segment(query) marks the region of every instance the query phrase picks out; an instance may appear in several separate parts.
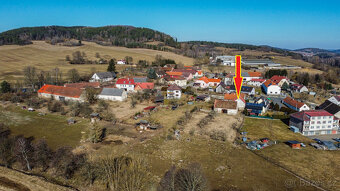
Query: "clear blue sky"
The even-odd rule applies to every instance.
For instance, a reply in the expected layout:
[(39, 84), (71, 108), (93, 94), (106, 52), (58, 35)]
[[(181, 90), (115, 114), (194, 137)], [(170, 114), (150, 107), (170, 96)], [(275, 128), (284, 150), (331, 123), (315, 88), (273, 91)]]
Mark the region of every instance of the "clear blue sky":
[(247, 43), (259, 45), (268, 45), (291, 49), (307, 47), (314, 47), (330, 49), (340, 49), (340, 1), (322, 0), (324, 1), (308, 0), (256, 1), (244, 0), (224, 1), (220, 0), (198, 1), (172, 0), (167, 1), (159, 0), (150, 1), (134, 0), (89, 1), (85, 0), (58, 0), (54, 1), (30, 0), (0, 0), (0, 32), (20, 27), (29, 26), (59, 25), (70, 26), (80, 25), (84, 26), (129, 25), (152, 28), (166, 33), (178, 38), (179, 41), (196, 40)]

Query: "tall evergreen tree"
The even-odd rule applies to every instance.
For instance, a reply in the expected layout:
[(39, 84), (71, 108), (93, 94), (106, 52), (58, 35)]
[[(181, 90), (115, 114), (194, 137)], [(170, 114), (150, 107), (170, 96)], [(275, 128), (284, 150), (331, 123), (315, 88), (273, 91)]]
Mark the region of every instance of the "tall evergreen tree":
[(148, 71), (147, 77), (150, 79), (156, 79), (157, 77), (155, 70), (152, 68), (151, 67)]
[(107, 70), (109, 72), (117, 73), (116, 72), (115, 63), (116, 65), (116, 63), (114, 59), (111, 59), (109, 62), (109, 64)]
[(7, 81), (3, 81), (1, 84), (0, 92), (2, 93), (6, 93), (11, 91), (11, 89), (10, 85)]

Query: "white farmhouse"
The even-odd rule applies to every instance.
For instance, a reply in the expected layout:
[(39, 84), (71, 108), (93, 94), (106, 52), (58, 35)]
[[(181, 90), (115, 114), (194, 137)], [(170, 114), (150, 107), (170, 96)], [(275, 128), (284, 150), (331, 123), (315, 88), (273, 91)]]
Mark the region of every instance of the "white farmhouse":
[(103, 88), (102, 92), (98, 95), (98, 99), (114, 101), (124, 101), (127, 97), (127, 92), (122, 89), (114, 88)]
[(116, 83), (116, 87), (120, 89), (125, 89), (127, 91), (134, 91), (135, 87), (135, 82), (133, 78), (121, 78), (119, 79), (118, 79)]
[(278, 85), (274, 83), (270, 80), (266, 80), (262, 85), (262, 87), (261, 85), (263, 91), (268, 95), (280, 95), (281, 93), (281, 87)]
[(117, 63), (119, 65), (125, 65), (126, 63), (126, 61), (124, 60), (118, 60)]
[(167, 93), (167, 99), (180, 99), (181, 97), (181, 88), (175, 84), (171, 85), (169, 88), (168, 86)]
[(91, 78), (89, 81), (90, 82), (106, 82), (114, 80), (114, 79), (116, 76), (116, 74), (111, 72), (101, 72), (99, 73), (95, 73)]

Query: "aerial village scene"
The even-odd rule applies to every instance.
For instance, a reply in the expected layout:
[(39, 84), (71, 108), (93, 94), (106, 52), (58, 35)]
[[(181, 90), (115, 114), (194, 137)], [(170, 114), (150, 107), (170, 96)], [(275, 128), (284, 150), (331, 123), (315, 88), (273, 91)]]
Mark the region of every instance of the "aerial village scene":
[(339, 2), (293, 1), (159, 1), (12, 1), (0, 3), (0, 67), (0, 191), (278, 191), (340, 191), (340, 48)]

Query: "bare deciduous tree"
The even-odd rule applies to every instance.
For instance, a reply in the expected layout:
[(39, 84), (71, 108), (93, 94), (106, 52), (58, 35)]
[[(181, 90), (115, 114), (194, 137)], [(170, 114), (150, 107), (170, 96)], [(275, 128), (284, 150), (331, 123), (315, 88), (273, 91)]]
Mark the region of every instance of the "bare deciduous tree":
[(158, 187), (157, 190), (160, 191), (204, 191), (208, 190), (208, 185), (206, 177), (205, 177), (200, 165), (197, 163), (193, 163), (189, 165), (188, 164), (187, 168), (176, 169), (176, 167), (172, 166), (169, 171), (167, 171), (160, 182)]
[(29, 66), (25, 67), (23, 71), (24, 73), (24, 77), (25, 83), (33, 88), (34, 88), (34, 87), (37, 82), (37, 71), (35, 67), (34, 67)]
[(46, 171), (49, 166), (49, 164), (52, 158), (52, 152), (50, 148), (48, 146), (45, 140), (43, 139), (41, 140), (39, 140), (34, 146), (34, 159), (35, 163), (41, 167), (43, 171)]
[(100, 160), (99, 166), (103, 169), (101, 169), (102, 178), (106, 183), (110, 190), (117, 191), (115, 190), (124, 191), (133, 191), (137, 190), (140, 191), (149, 190), (150, 182), (149, 180), (150, 172), (144, 160), (137, 158), (138, 159), (133, 159), (129, 157), (121, 156), (123, 157), (116, 157), (108, 156)]
[(175, 175), (175, 187), (177, 191), (204, 191), (208, 190), (207, 181), (207, 180), (202, 171), (201, 166), (197, 163), (193, 163), (186, 168), (178, 170)]
[(16, 139), (15, 144), (15, 152), (18, 159), (22, 164), (24, 166), (26, 166), (27, 170), (31, 170), (31, 164), (33, 152), (34, 150), (31, 144), (31, 141), (22, 136), (18, 136)]

